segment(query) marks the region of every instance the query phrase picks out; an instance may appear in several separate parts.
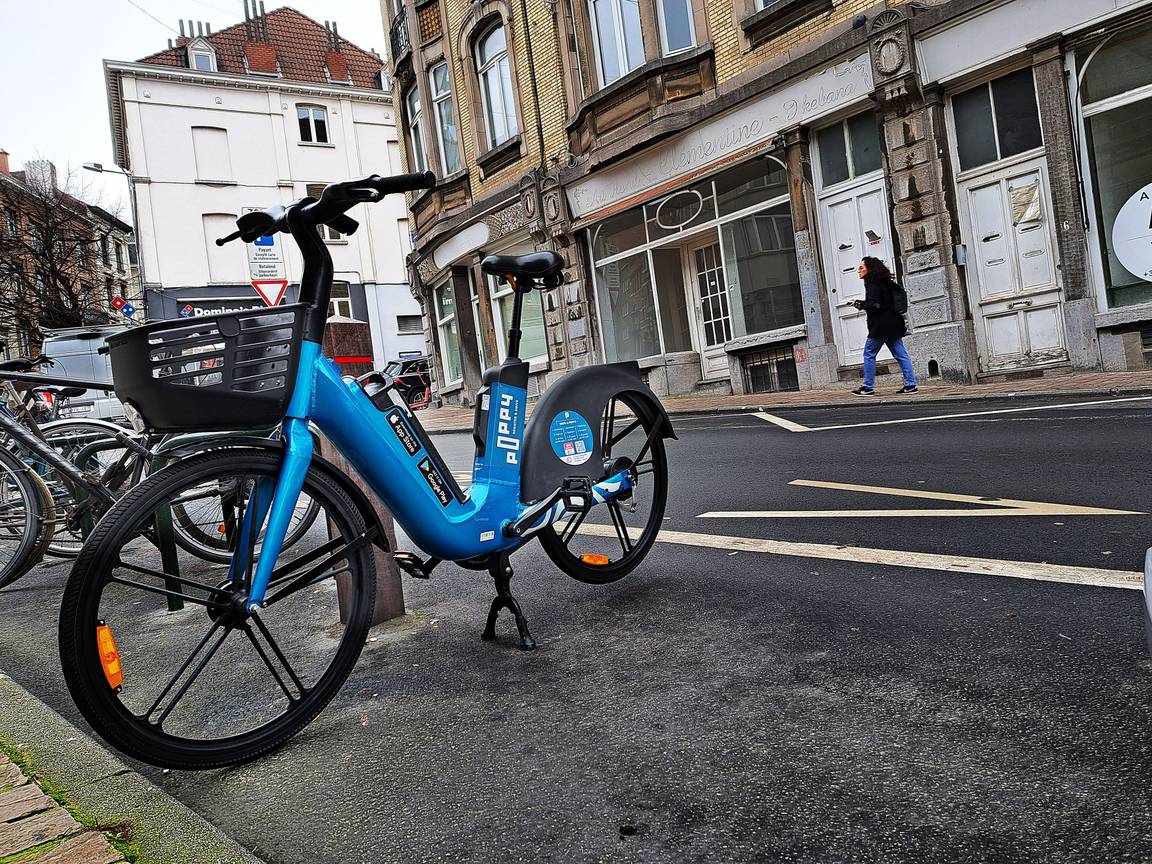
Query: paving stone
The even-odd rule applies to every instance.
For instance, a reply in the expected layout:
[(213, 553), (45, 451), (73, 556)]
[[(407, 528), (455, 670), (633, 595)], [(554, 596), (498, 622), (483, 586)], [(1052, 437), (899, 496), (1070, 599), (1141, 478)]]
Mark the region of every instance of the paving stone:
[(91, 831), (67, 840), (62, 844), (37, 856), (28, 859), (28, 864), (115, 864), (124, 860), (118, 851), (110, 845), (104, 835), (98, 832)]
[(0, 789), (3, 789), (22, 785), (28, 782), (19, 768), (5, 754), (0, 754)]
[(55, 802), (41, 791), (35, 784), (27, 783), (21, 786), (0, 794), (0, 823), (18, 820), (42, 810), (49, 809), (55, 806)]
[(0, 824), (0, 857), (16, 854), (38, 845), (81, 831), (81, 827), (64, 808), (57, 808), (37, 814), (16, 822)]

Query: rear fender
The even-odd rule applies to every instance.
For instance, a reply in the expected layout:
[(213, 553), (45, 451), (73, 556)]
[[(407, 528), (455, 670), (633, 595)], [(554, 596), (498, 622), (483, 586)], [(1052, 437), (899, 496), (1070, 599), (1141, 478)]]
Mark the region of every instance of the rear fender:
[[(585, 367), (568, 373), (548, 389), (537, 403), (527, 424), (522, 462), (520, 498), (523, 503), (530, 504), (544, 499), (570, 478), (586, 478), (593, 485), (604, 477), (601, 419), (611, 399), (621, 393), (631, 396), (646, 421), (658, 423), (662, 438), (676, 438), (669, 416), (657, 397), (643, 381), (637, 362), (629, 362)], [(565, 442), (573, 446), (568, 450), (563, 449)]]

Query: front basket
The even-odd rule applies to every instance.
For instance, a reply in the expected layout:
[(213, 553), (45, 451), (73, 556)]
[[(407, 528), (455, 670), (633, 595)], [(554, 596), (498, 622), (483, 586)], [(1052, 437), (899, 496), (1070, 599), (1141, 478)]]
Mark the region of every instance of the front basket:
[(291, 396), (297, 370), (307, 303), (154, 323), (107, 338), (116, 392), (119, 398), (135, 407), (154, 430), (166, 432), (252, 429), (271, 426), (283, 418)]

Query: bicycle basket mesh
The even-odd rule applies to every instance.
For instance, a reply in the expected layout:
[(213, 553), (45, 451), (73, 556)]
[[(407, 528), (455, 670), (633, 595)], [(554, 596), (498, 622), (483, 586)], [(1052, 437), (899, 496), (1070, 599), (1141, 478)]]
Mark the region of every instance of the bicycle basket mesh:
[(120, 400), (131, 403), (154, 430), (165, 431), (193, 431), (245, 429), (271, 426), (282, 418), (290, 399), (297, 368), (306, 304), (297, 304), (269, 309), (206, 316), (195, 320), (164, 321), (108, 338), (115, 388)]

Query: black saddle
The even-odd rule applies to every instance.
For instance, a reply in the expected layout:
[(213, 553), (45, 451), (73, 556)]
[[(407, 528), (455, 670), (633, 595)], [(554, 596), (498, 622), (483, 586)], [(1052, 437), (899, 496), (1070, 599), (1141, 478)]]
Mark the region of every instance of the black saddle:
[(484, 272), (498, 276), (511, 276), (518, 279), (539, 280), (559, 284), (558, 277), (562, 275), (564, 264), (564, 258), (554, 251), (541, 251), (518, 256), (498, 255), (491, 255), (484, 258), (481, 263), (481, 268)]
[(31, 371), (34, 367), (33, 362), (27, 358), (21, 357), (0, 361), (0, 371), (22, 373)]
[(64, 398), (77, 398), (83, 395), (88, 391), (84, 388), (71, 386), (59, 386), (51, 385), (40, 389), (42, 389)]

